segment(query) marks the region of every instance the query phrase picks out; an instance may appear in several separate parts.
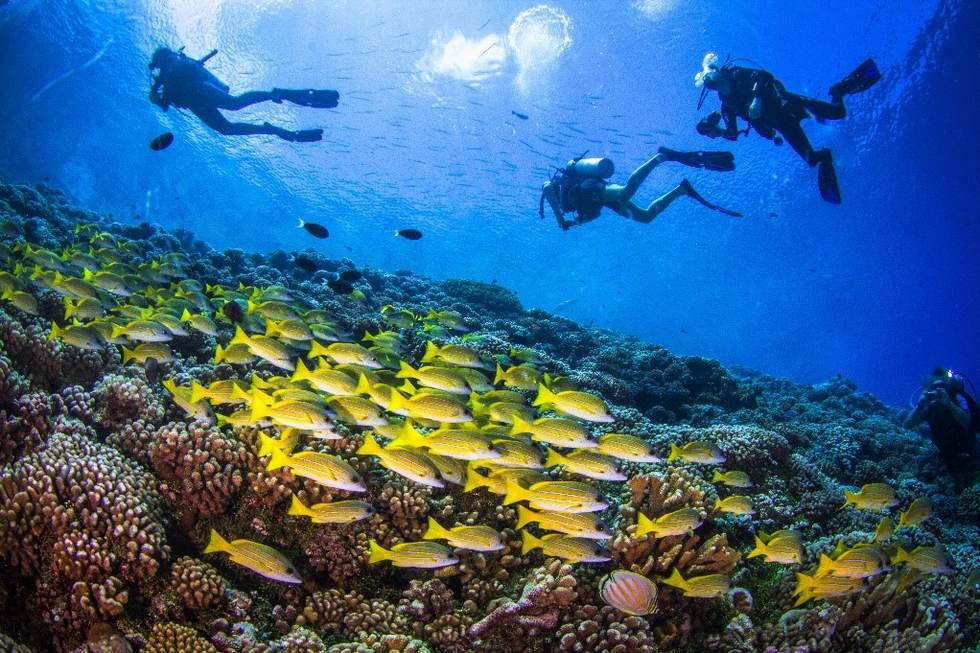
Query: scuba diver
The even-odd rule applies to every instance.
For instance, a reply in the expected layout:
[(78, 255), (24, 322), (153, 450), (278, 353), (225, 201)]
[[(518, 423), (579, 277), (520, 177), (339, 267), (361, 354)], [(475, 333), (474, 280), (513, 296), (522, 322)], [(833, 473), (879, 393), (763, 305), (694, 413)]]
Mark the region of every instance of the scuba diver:
[[(610, 183), (606, 181), (614, 172), (614, 162), (605, 158), (583, 158), (585, 154), (570, 161), (565, 168), (560, 169), (543, 186), (539, 206), (539, 215), (543, 220), (545, 200), (549, 204), (561, 229), (567, 231), (570, 227), (584, 224), (597, 218), (604, 206), (619, 214), (644, 224), (650, 222), (679, 197), (688, 196), (710, 209), (735, 217), (741, 217), (740, 213), (716, 205), (703, 198), (686, 178), (672, 190), (655, 200), (646, 209), (635, 204), (630, 200), (651, 171), (663, 162), (672, 161), (693, 167), (716, 171), (731, 171), (735, 169), (733, 153), (729, 152), (681, 152), (661, 147), (656, 155), (644, 163), (631, 174), (625, 186)], [(565, 214), (575, 212), (576, 216), (569, 220)]]
[(252, 91), (237, 95), (230, 95), (229, 87), (205, 68), (205, 63), (219, 51), (213, 50), (201, 59), (192, 59), (183, 53), (183, 48), (175, 52), (162, 46), (155, 51), (149, 64), (150, 71), (160, 71), (153, 77), (149, 100), (166, 111), (172, 105), (190, 110), (207, 126), (224, 135), (270, 134), (291, 142), (311, 142), (322, 140), (323, 129), (287, 130), (267, 123), (257, 124), (229, 122), (218, 109), (235, 111), (254, 104), (266, 101), (280, 103), (284, 100), (297, 105), (319, 108), (332, 108), (337, 106), (339, 98), (338, 91), (309, 89), (295, 90), (274, 88), (270, 91)]
[(980, 406), (975, 397), (965, 390), (964, 376), (949, 370), (940, 368), (935, 371), (925, 384), (915, 407), (904, 423), (907, 428), (915, 428), (924, 421), (928, 424), (931, 439), (941, 454), (948, 469), (954, 473), (972, 473), (980, 464), (980, 443), (977, 438), (980, 433)]
[[(748, 135), (751, 129), (780, 146), (784, 138), (810, 167), (818, 166), (818, 186), (824, 201), (840, 205), (841, 197), (830, 148), (815, 150), (800, 123), (811, 116), (820, 122), (843, 119), (846, 115), (843, 98), (869, 89), (880, 80), (881, 75), (874, 61), (869, 58), (830, 89), (831, 103), (787, 91), (783, 84), (766, 70), (738, 66), (730, 61), (719, 67), (717, 55), (710, 53), (703, 59), (701, 72), (695, 76), (695, 85), (704, 87), (698, 105), (699, 111), (709, 91), (717, 91), (722, 103), (720, 111), (713, 112), (697, 124), (699, 134), (713, 138), (721, 137), (734, 141), (740, 134)], [(738, 130), (738, 117), (749, 123), (745, 130)], [(719, 125), (723, 119), (725, 124), (723, 130)]]

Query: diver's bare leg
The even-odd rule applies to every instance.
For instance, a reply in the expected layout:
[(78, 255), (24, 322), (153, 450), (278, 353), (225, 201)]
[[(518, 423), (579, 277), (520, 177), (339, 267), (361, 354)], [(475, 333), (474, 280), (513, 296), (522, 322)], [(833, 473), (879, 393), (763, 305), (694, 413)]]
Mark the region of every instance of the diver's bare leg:
[(233, 123), (229, 121), (216, 109), (192, 109), (193, 113), (207, 126), (224, 135), (252, 135), (259, 134), (274, 135), (289, 141), (295, 140), (295, 133), (275, 126), (268, 123), (264, 123), (259, 125), (247, 123)]
[(626, 206), (632, 219), (635, 221), (646, 224), (651, 222), (674, 201), (679, 198), (688, 194), (686, 190), (682, 185), (678, 186), (655, 200), (645, 209), (642, 208), (631, 202), (627, 202)]
[(657, 154), (637, 168), (630, 176), (625, 186), (617, 187), (619, 191), (617, 199), (621, 201), (629, 201), (646, 178), (655, 167), (667, 160), (663, 155)]

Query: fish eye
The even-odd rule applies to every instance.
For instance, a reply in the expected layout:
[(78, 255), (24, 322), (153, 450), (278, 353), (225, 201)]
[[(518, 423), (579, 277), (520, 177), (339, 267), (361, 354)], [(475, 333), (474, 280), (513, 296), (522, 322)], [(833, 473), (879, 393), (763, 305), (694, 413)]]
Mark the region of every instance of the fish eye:
[(606, 530), (606, 526), (603, 522), (599, 521), (601, 522), (597, 522), (596, 526), (597, 530), (601, 531), (605, 531)]
[(358, 474), (354, 473), (352, 476), (352, 480), (355, 482), (361, 482), (361, 478)]
[(495, 451), (497, 450), (493, 443), (488, 443), (487, 449), (490, 451)]
[(374, 507), (372, 506), (368, 506), (366, 509), (366, 513), (369, 514), (373, 514), (376, 512)]

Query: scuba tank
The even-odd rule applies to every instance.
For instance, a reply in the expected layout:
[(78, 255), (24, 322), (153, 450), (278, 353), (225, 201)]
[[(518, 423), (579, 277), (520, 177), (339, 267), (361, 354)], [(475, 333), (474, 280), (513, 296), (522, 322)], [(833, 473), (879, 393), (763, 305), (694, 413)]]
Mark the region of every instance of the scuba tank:
[(614, 172), (614, 163), (610, 159), (602, 157), (594, 157), (592, 158), (580, 158), (569, 161), (566, 169), (573, 170), (575, 175), (583, 178), (590, 177), (594, 177), (604, 179), (611, 177)]

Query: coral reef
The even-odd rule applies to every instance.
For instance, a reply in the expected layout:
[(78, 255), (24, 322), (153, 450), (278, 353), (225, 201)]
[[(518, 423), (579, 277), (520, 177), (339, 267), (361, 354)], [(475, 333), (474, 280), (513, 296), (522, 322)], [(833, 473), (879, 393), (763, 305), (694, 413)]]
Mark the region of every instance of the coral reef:
[[(34, 297), (36, 312), (0, 300), (0, 629), (0, 651), (135, 651), (265, 653), (590, 651), (619, 653), (681, 650), (796, 652), (967, 651), (980, 646), (980, 590), (965, 579), (980, 570), (980, 491), (976, 479), (957, 486), (922, 433), (902, 428), (902, 415), (842, 378), (809, 387), (691, 357), (524, 307), (511, 291), (494, 284), (359, 269), (358, 299), (335, 292), (327, 283), (356, 264), (316, 254), (317, 272), (296, 269), (289, 252), (215, 251), (184, 230), (173, 234), (148, 223), (123, 225), (74, 207), (55, 188), (0, 184), (0, 218), (10, 239), (0, 247), (1, 283)], [(255, 302), (282, 303), (321, 329), (377, 347), (370, 338), (393, 339), (392, 350), (374, 349), (389, 369), (352, 368), (375, 381), (400, 384), (398, 358), (417, 368), (429, 343), (469, 346), (486, 370), (532, 358), (536, 371), (559, 375), (605, 402), (614, 423), (589, 425), (594, 435), (611, 431), (637, 435), (665, 459), (672, 444), (707, 442), (721, 450), (725, 463), (618, 461), (627, 482), (588, 482), (610, 505), (601, 517), (612, 538), (599, 551), (609, 563), (573, 563), (522, 549), (516, 506), (484, 488), (469, 492), (447, 479), (423, 486), (357, 453), (372, 427), (338, 419), (333, 433), (289, 432), (281, 423), (251, 414), (241, 395), (212, 402), (218, 423), (188, 400), (189, 387), (238, 379), (270, 393), (310, 391), (284, 382), (291, 374), (268, 360), (210, 362), (242, 324), (251, 338), (265, 332)], [(929, 497), (933, 513), (916, 528), (900, 528), (883, 542), (886, 548), (945, 545), (952, 573), (919, 577), (898, 564), (864, 581), (854, 593), (793, 606), (796, 572), (808, 571), (841, 542), (850, 547), (873, 540), (882, 513), (841, 507), (844, 490), (872, 482), (889, 483), (902, 511), (917, 497)], [(145, 312), (179, 332), (145, 361), (122, 361), (120, 346), (48, 336), (67, 325), (62, 297), (72, 292), (97, 296), (112, 310), (111, 327), (136, 329)], [(369, 564), (372, 539), (385, 548), (422, 540), (431, 517), (447, 528), (488, 525), (500, 535), (497, 548), (475, 551), (449, 544), (456, 563), (436, 569)], [(127, 282), (141, 285), (130, 297), (63, 283), (15, 263), (30, 257), (79, 280), (90, 251), (102, 252), (104, 272), (119, 268), (114, 259), (133, 262)], [(300, 583), (278, 583), (222, 553), (203, 553), (213, 529), (229, 540), (259, 542), (292, 561)], [(604, 577), (613, 569), (630, 569), (663, 587), (656, 609), (649, 615), (627, 615), (602, 601)], [(329, 487), (290, 465), (274, 466), (261, 436), (283, 443), (285, 456), (334, 456), (365, 481), (362, 491)], [(802, 541), (800, 563), (783, 565), (748, 556), (761, 530), (795, 529)], [(349, 523), (316, 523), (289, 510), (294, 497), (305, 506), (351, 499), (369, 502), (373, 512)], [(682, 508), (694, 509), (703, 522), (689, 532), (663, 537), (636, 534), (640, 514), (652, 520)], [(690, 596), (666, 582), (676, 571), (686, 579), (718, 574), (735, 586), (710, 597)], [(182, 309), (213, 317), (216, 333), (189, 331)], [(725, 514), (716, 501), (744, 494), (754, 514)], [(714, 471), (744, 470), (752, 484), (740, 489), (717, 482)], [(479, 419), (494, 439), (509, 436), (504, 425)], [(547, 478), (580, 481), (579, 475), (552, 467)], [(534, 392), (522, 391), (507, 400), (529, 402)], [(440, 421), (421, 418), (423, 431)]]

